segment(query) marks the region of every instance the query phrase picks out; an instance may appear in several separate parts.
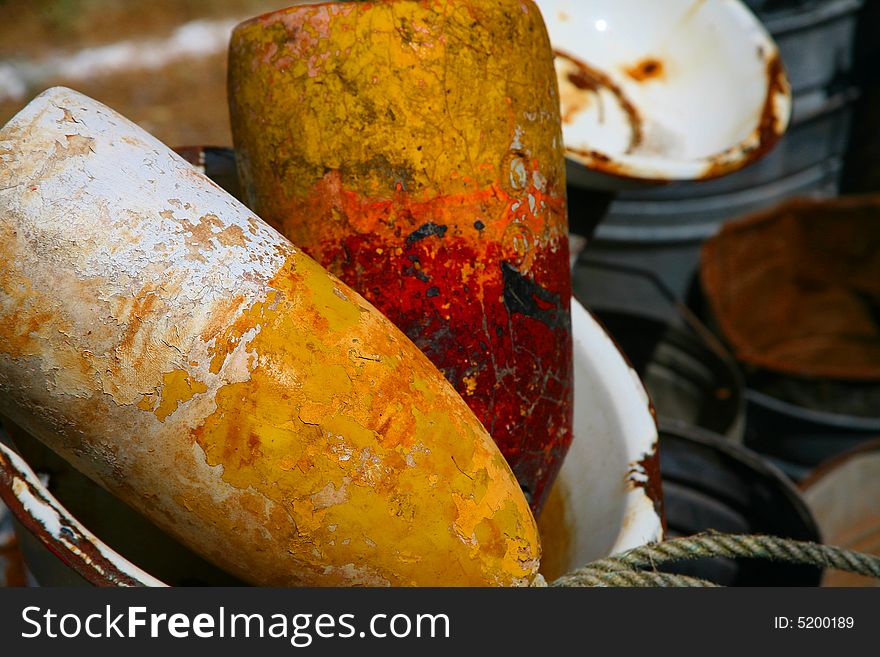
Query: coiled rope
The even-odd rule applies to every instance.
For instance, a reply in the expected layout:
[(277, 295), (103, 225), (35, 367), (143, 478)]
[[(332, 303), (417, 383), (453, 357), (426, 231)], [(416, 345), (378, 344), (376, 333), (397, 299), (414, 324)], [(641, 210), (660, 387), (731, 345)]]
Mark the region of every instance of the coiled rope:
[[(657, 572), (656, 568), (663, 564), (702, 558), (722, 557), (734, 559), (759, 559), (840, 570), (880, 579), (880, 557), (831, 546), (761, 535), (732, 535), (712, 532), (645, 545), (593, 563), (563, 576), (549, 585), (553, 587), (715, 587), (714, 583), (694, 577)], [(540, 579), (534, 586), (548, 586)]]

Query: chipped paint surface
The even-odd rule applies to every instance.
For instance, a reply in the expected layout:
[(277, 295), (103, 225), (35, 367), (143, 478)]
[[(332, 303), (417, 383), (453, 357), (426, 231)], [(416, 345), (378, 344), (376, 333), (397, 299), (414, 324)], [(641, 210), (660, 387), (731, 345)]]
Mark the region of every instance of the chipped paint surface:
[(370, 305), (167, 148), (107, 107), (60, 87), (42, 94), (0, 132), (0, 412), (58, 451), (80, 469), (207, 558), (248, 582), (280, 585), (510, 585), (530, 582), (540, 554), (533, 518), (505, 461), (472, 413), (429, 361)]
[(294, 7), (251, 20), (235, 29), (230, 49), (230, 101), (239, 166), (251, 207), (386, 314), (440, 368), (496, 440), (535, 508), (539, 509), (571, 440), (572, 412), (570, 298), (563, 152), (551, 52), (540, 14), (531, 2), (496, 0), (478, 3), (399, 0), (383, 3), (326, 3)]

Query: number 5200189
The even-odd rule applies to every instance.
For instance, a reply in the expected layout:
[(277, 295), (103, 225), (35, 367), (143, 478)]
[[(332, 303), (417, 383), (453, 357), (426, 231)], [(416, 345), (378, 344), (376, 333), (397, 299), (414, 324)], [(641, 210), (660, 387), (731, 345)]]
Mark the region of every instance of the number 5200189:
[(854, 618), (842, 616), (838, 617), (812, 616), (800, 616), (793, 618), (782, 616), (778, 616), (774, 618), (774, 629), (852, 629), (854, 626)]

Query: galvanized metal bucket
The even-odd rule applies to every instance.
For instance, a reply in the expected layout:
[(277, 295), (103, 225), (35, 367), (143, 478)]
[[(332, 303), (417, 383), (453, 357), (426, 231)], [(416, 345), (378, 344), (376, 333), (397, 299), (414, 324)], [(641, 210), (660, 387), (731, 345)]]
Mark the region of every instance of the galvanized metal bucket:
[[(804, 497), (828, 543), (880, 556), (880, 440), (874, 440), (821, 465), (801, 485)], [(823, 579), (823, 586), (878, 586), (877, 580), (835, 571), (828, 571)]]
[(826, 88), (851, 69), (853, 62), (853, 47), (859, 11), (865, 0), (821, 0), (810, 2), (758, 2), (763, 5), (761, 17), (766, 27), (778, 44), (781, 56), (786, 65), (793, 93), (799, 95), (811, 90)]

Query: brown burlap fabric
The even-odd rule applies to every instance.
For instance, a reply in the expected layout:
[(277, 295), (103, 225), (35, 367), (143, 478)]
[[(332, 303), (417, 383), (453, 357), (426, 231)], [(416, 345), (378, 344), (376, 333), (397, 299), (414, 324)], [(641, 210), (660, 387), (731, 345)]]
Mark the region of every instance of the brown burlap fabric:
[(786, 374), (847, 380), (880, 380), (880, 195), (827, 200), (797, 200), (729, 224), (703, 247), (700, 272), (702, 285), (718, 325), (740, 361)]

